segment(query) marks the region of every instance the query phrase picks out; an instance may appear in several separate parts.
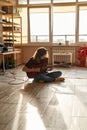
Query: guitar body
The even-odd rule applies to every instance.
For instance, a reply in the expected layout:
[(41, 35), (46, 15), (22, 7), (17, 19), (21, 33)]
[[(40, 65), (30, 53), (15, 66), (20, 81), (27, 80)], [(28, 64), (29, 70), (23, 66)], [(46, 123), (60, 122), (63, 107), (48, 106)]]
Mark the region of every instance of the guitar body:
[(38, 75), (41, 74), (43, 74), (47, 72), (47, 69), (49, 71), (53, 69), (53, 66), (51, 65), (49, 66), (45, 67), (47, 66), (40, 67), (40, 72), (26, 72), (26, 73), (28, 77), (29, 78), (33, 78)]
[(28, 78), (33, 78), (37, 75), (41, 73), (36, 72), (26, 72)]

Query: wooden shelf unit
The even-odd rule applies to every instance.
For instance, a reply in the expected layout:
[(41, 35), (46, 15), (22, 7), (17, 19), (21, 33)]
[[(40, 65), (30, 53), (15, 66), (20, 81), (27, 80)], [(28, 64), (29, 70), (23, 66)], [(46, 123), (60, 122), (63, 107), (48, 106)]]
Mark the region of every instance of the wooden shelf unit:
[(16, 5), (16, 0), (0, 0), (0, 5), (3, 6), (9, 6)]
[[(21, 28), (22, 24), (22, 19), (19, 14), (13, 13), (13, 11), (12, 9), (12, 13), (7, 13), (7, 12), (2, 14), (2, 19), (3, 23), (2, 21), (3, 31), (3, 43), (8, 46), (13, 46), (13, 52), (16, 51), (20, 52), (18, 53), (17, 54), (17, 59), (16, 57), (17, 62), (17, 66), (18, 65), (22, 64), (22, 26)], [(14, 54), (13, 56), (10, 57), (13, 57), (14, 59)], [(14, 8), (13, 5), (12, 7)], [(12, 52), (7, 52), (10, 53)], [(11, 55), (7, 55), (9, 56)]]
[[(18, 46), (21, 51), (22, 43), (22, 26), (21, 28), (22, 24), (22, 20), (21, 17), (17, 14), (18, 15), (11, 13), (13, 14), (4, 14), (3, 17), (4, 21), (6, 21), (3, 25), (3, 40), (5, 43), (5, 44), (9, 42), (9, 43), (13, 44), (13, 48), (14, 50), (18, 49)], [(16, 47), (17, 45), (17, 49)]]
[[(17, 50), (15, 51), (3, 53), (0, 54), (5, 54), (7, 58), (9, 55), (9, 57), (13, 57), (15, 60), (15, 54), (13, 53), (18, 52), (16, 55), (17, 65), (23, 64), (22, 63), (22, 48), (21, 50), (22, 44), (22, 31), (21, 33), (22, 30), (19, 32), (20, 36), (18, 36), (18, 33), (14, 32), (14, 30), (13, 30), (9, 32), (4, 33), (3, 30), (3, 26), (12, 26), (13, 29), (13, 26), (20, 26), (20, 29), (22, 24), (21, 23), (22, 22), (21, 17), (17, 14), (13, 14), (13, 12), (10, 14), (6, 14), (6, 12), (2, 10), (2, 6), (7, 6), (5, 7), (12, 6), (12, 7), (15, 6), (16, 1), (14, 0), (0, 0), (0, 43), (3, 43), (3, 40), (5, 37), (10, 39), (10, 38), (14, 39), (14, 37), (17, 38), (21, 39), (20, 40), (20, 44), (18, 45), (14, 43), (13, 42), (14, 46), (13, 44), (14, 50)], [(3, 21), (3, 17), (4, 17), (7, 19), (12, 19), (10, 23), (5, 23), (7, 22)], [(15, 21), (14, 23), (14, 18), (19, 18), (20, 20), (20, 22), (18, 25)], [(0, 65), (3, 61), (1, 57), (3, 56), (1, 55), (0, 55)], [(17, 35), (14, 34), (16, 33)], [(7, 16), (8, 18), (6, 18)]]
[(3, 41), (3, 40), (2, 27), (3, 22), (2, 19), (2, 14), (5, 13), (5, 12), (0, 9), (0, 43), (4, 42)]
[(0, 14), (6, 13), (4, 11), (0, 10)]

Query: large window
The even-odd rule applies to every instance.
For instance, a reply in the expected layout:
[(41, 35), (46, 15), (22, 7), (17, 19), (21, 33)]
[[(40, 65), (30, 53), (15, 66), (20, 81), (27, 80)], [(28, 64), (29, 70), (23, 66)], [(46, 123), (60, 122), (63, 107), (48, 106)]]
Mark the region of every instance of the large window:
[(87, 0), (77, 0), (83, 2), (87, 2)]
[(33, 42), (49, 42), (49, 8), (30, 8), (30, 12), (29, 10), (30, 14), (30, 41)]
[(52, 44), (65, 45), (68, 43), (70, 44), (68, 45), (74, 45), (80, 42), (80, 44), (87, 42), (87, 0), (18, 0), (18, 4), (21, 4), (19, 13), (20, 12), (22, 19), (22, 37), (23, 43), (27, 43), (32, 42), (29, 44), (36, 43), (40, 43), (40, 44), (44, 42), (44, 43), (51, 42)]
[(58, 3), (69, 2), (76, 2), (76, 0), (53, 0), (54, 3)]
[(87, 42), (87, 6), (82, 6), (84, 7), (80, 7), (79, 12), (79, 42)]
[(22, 43), (27, 43), (28, 41), (28, 29), (27, 16), (27, 8), (19, 8), (20, 15), (22, 18)]
[(52, 1), (50, 0), (29, 0), (30, 5), (31, 4), (35, 4), (46, 3), (50, 3)]
[(27, 4), (27, 0), (18, 0), (18, 4)]
[(60, 44), (60, 43), (64, 45), (66, 41), (69, 41), (70, 45), (71, 43), (75, 43), (75, 13), (76, 15), (75, 10), (75, 6), (62, 6), (60, 7), (54, 7), (53, 10), (53, 43), (57, 43)]

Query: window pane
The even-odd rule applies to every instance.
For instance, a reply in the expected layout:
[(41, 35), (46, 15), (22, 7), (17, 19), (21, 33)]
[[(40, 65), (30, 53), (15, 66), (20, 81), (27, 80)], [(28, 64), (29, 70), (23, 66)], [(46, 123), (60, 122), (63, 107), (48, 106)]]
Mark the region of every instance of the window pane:
[(27, 8), (19, 8), (19, 12), (21, 17), (22, 17), (22, 43), (27, 43), (28, 41), (27, 36), (28, 38), (28, 32), (27, 34), (28, 30), (27, 32), (28, 27), (27, 18)]
[(52, 1), (50, 0), (29, 0), (30, 5), (31, 4), (35, 4), (44, 3), (50, 3)]
[(18, 4), (27, 4), (27, 0), (18, 0)]
[(53, 0), (54, 3), (58, 3), (67, 2), (76, 2), (76, 0)]
[(84, 7), (80, 7), (79, 16), (80, 16), (79, 21), (79, 42), (87, 42), (87, 6), (82, 6)]
[(69, 41), (70, 45), (71, 43), (75, 43), (75, 6), (69, 6), (71, 7), (67, 6), (62, 6), (60, 7), (54, 7), (53, 10), (53, 43), (58, 43), (62, 42), (60, 43), (65, 44), (65, 41)]
[(34, 9), (30, 9), (30, 36), (31, 42), (49, 42), (49, 12), (48, 14), (49, 10), (48, 8), (32, 8)]
[(87, 0), (79, 0), (77, 1), (83, 1), (81, 2), (87, 1)]

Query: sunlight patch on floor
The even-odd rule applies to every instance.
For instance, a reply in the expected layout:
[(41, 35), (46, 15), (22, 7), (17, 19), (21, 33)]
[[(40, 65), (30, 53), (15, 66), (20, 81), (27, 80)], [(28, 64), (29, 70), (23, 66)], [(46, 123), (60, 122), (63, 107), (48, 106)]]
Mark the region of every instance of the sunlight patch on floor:
[[(22, 101), (23, 99), (23, 95), (21, 93), (18, 101), (18, 105), (17, 106), (15, 115), (16, 117), (13, 122), (12, 129), (10, 130), (17, 130), (19, 121), (20, 116), (21, 115), (17, 113), (21, 110)], [(19, 104), (20, 104), (20, 105), (19, 106)]]
[(38, 111), (38, 107), (37, 109), (36, 107), (31, 105), (31, 104), (28, 103), (27, 106), (27, 110), (29, 114), (26, 115), (26, 123), (25, 130), (46, 130), (45, 126), (44, 125), (43, 120), (42, 120)]

